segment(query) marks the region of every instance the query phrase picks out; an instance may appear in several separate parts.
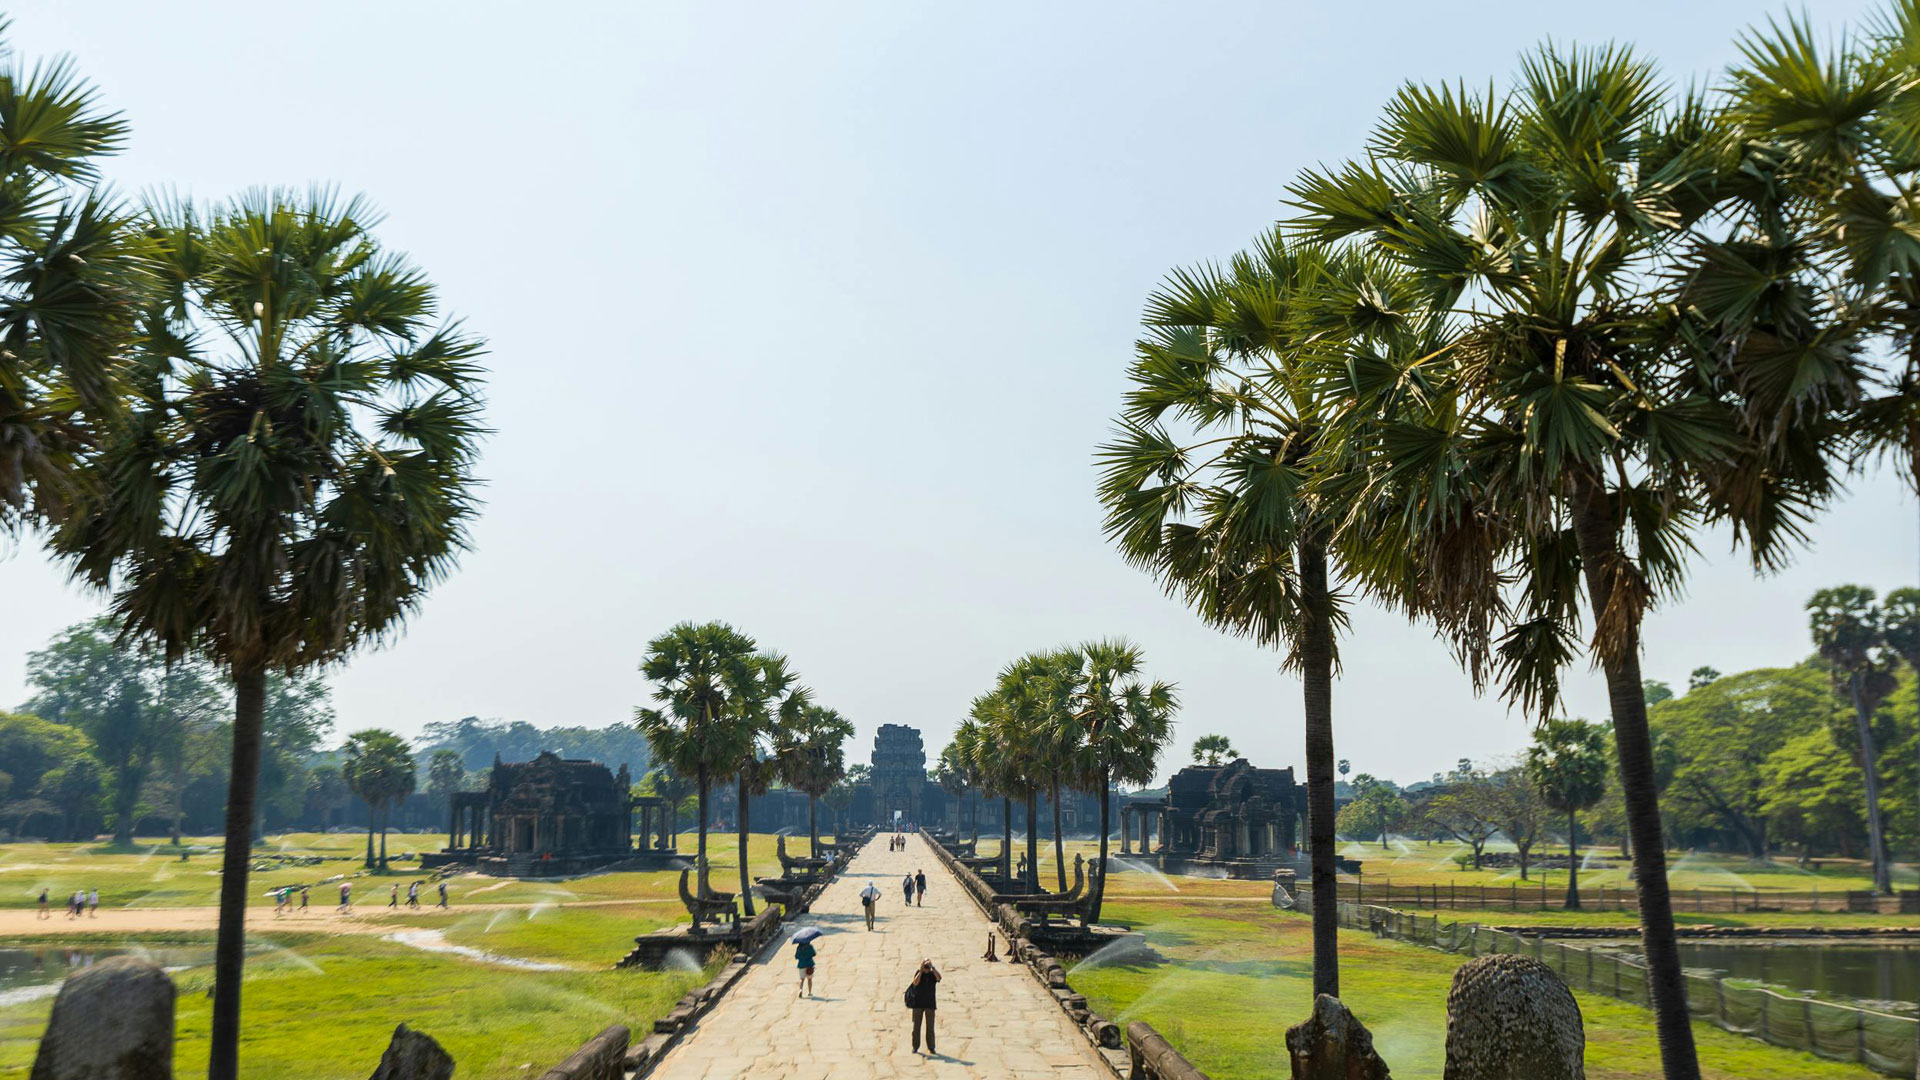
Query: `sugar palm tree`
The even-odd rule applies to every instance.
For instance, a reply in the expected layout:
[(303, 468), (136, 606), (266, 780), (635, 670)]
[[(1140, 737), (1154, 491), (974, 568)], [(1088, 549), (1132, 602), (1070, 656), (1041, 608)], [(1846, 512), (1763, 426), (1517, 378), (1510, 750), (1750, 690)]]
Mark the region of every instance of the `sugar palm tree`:
[[(1341, 594), (1330, 577), (1330, 562), (1340, 558), (1333, 516), (1308, 495), (1308, 462), (1319, 450), (1325, 423), (1308, 356), (1320, 349), (1329, 329), (1309, 299), (1322, 282), (1361, 273), (1362, 256), (1342, 257), (1354, 267), (1333, 266), (1320, 249), (1288, 245), (1277, 229), (1222, 269), (1211, 266), (1174, 272), (1149, 300), (1116, 436), (1099, 451), (1106, 532), (1131, 563), (1149, 572), (1212, 626), (1285, 651), (1284, 667), (1302, 677), (1308, 791), (1315, 994), (1339, 995), (1332, 688), (1338, 631), (1346, 624)], [(1387, 301), (1374, 290), (1332, 322), (1363, 340)]]
[(1005, 755), (998, 753), (992, 743), (992, 722), (1001, 706), (995, 695), (990, 694), (975, 698), (968, 718), (957, 727), (952, 742), (956, 757), (968, 774), (969, 784), (984, 798), (989, 796), (1001, 798), (1003, 835), (1000, 850), (1002, 881), (1011, 879), (1011, 792), (1007, 784)]
[(476, 510), (480, 343), (442, 319), (432, 283), (401, 256), (382, 250), (370, 231), (378, 217), (365, 202), (318, 189), (306, 193), (259, 189), (219, 206), (158, 205), (145, 216), (149, 248), (163, 285), (142, 317), (142, 337), (129, 359), (130, 398), (124, 417), (88, 454), (72, 510), (50, 544), (81, 580), (111, 593), (111, 609), (128, 637), (154, 643), (170, 658), (203, 655), (232, 677), (235, 699), (209, 1072), (215, 1080), (236, 1076), (248, 869), (269, 671), (296, 675), (392, 635), (466, 547), (466, 524)]
[[(406, 743), (396, 734), (382, 729), (367, 729), (350, 735), (346, 745), (346, 759), (342, 766), (342, 775), (354, 792), (369, 806), (369, 828), (365, 866), (370, 869), (377, 867), (383, 870), (387, 867), (386, 834), (391, 807), (413, 793), (417, 781), (416, 764)], [(380, 850), (376, 863), (373, 838), (377, 827), (380, 837)]]
[(746, 916), (754, 915), (749, 864), (750, 797), (765, 794), (780, 771), (777, 754), (777, 734), (782, 727), (799, 724), (811, 702), (811, 691), (800, 683), (784, 655), (769, 652), (758, 655), (752, 691), (742, 702), (740, 717), (744, 751), (734, 770), (738, 807), (736, 821), (741, 903)]
[(1103, 899), (1109, 853), (1111, 790), (1115, 781), (1136, 785), (1150, 783), (1158, 769), (1158, 758), (1171, 740), (1172, 718), (1179, 705), (1174, 685), (1164, 681), (1144, 682), (1140, 674), (1144, 655), (1138, 646), (1122, 639), (1084, 643), (1073, 654), (1080, 662), (1071, 679), (1070, 699), (1074, 720), (1084, 728), (1083, 775), (1101, 802), (1099, 833), (1099, 875), (1085, 921), (1097, 921)]
[(1216, 733), (1203, 735), (1195, 739), (1191, 747), (1191, 755), (1194, 762), (1211, 767), (1216, 767), (1237, 757), (1238, 753), (1234, 748), (1229, 737)]
[(789, 720), (783, 720), (776, 728), (776, 760), (781, 778), (789, 786), (806, 794), (809, 800), (809, 854), (818, 852), (817, 802), (846, 776), (845, 742), (854, 736), (853, 724), (835, 710), (807, 703)]
[(1883, 896), (1891, 893), (1890, 867), (1880, 802), (1880, 778), (1872, 718), (1878, 707), (1897, 686), (1895, 668), (1900, 658), (1887, 645), (1883, 616), (1872, 589), (1850, 585), (1816, 591), (1807, 603), (1811, 633), (1817, 652), (1833, 669), (1836, 683), (1843, 687), (1855, 715), (1864, 788), (1873, 890)]
[[(1401, 308), (1428, 320), (1435, 346), (1415, 355), (1328, 368), (1328, 391), (1340, 400), (1320, 495), (1370, 512), (1394, 505), (1394, 514), (1347, 529), (1374, 554), (1366, 570), (1405, 588), (1410, 606), (1437, 619), (1476, 681), (1497, 679), (1505, 696), (1544, 718), (1558, 702), (1560, 672), (1577, 654), (1581, 585), (1593, 624), (1591, 645), (1606, 680), (1633, 848), (1645, 950), (1665, 1074), (1672, 1080), (1698, 1077), (1674, 929), (1639, 659), (1642, 622), (1649, 608), (1681, 588), (1693, 531), (1704, 521), (1727, 521), (1760, 565), (1770, 565), (1834, 488), (1820, 387), (1789, 393), (1784, 413), (1759, 400), (1776, 389), (1758, 352), (1705, 347), (1716, 321), (1699, 310), (1700, 279), (1685, 276), (1681, 257), (1730, 174), (1719, 137), (1698, 101), (1669, 105), (1652, 68), (1621, 48), (1566, 52), (1548, 48), (1524, 59), (1518, 86), (1508, 95), (1409, 85), (1390, 104), (1366, 163), (1309, 173), (1291, 188), (1307, 240), (1363, 248), (1395, 264), (1420, 295)], [(1407, 557), (1443, 572), (1408, 573)]]
[(1568, 815), (1569, 873), (1565, 905), (1568, 910), (1581, 908), (1578, 888), (1577, 813), (1593, 806), (1604, 796), (1610, 763), (1603, 725), (1572, 719), (1549, 719), (1536, 731), (1533, 745), (1529, 747), (1526, 758), (1527, 777), (1521, 782), (1530, 782), (1550, 808)]
[[(1916, 695), (1920, 697), (1920, 588), (1907, 587), (1890, 591), (1883, 601), (1883, 626), (1887, 647), (1902, 659), (1916, 675), (1915, 685)], [(1915, 776), (1920, 778), (1920, 769), (1916, 769)]]
[(708, 798), (713, 780), (732, 777), (742, 760), (751, 752), (762, 702), (761, 666), (755, 641), (725, 623), (711, 622), (703, 624), (681, 623), (651, 641), (639, 670), (654, 684), (653, 697), (660, 707), (635, 709), (637, 727), (648, 739), (653, 758), (681, 775), (694, 778), (697, 798), (697, 860), (703, 874), (707, 866)]
[(0, 183), (8, 195), (0, 203), (0, 417), (0, 535), (11, 534), (27, 523), (64, 514), (75, 459), (120, 414), (119, 358), (135, 338), (143, 293), (152, 285), (147, 254), (127, 210), (108, 192), (98, 187), (97, 158), (119, 152), (129, 128), (119, 114), (102, 109), (96, 92), (65, 60), (25, 67), (10, 58), (0, 75)]

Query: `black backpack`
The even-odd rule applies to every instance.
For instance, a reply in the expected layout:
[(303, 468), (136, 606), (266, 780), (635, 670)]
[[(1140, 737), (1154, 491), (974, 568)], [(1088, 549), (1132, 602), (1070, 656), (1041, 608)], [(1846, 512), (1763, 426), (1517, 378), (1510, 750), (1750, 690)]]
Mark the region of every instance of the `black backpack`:
[(918, 1007), (918, 982), (910, 982), (905, 991), (904, 999), (906, 1007), (910, 1009)]

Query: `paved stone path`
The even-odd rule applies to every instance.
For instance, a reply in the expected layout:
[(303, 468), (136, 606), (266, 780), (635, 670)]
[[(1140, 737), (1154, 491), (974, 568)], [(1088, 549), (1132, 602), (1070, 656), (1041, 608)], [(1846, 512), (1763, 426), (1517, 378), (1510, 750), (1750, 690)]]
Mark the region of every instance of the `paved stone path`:
[[(815, 999), (797, 999), (797, 972), (790, 945), (758, 960), (649, 1075), (664, 1080), (727, 1080), (744, 1077), (784, 1080), (880, 1080), (927, 1075), (1034, 1080), (1095, 1080), (1107, 1074), (1084, 1037), (1026, 969), (1017, 963), (982, 961), (989, 924), (919, 835), (908, 836), (906, 851), (889, 852), (884, 834), (868, 844), (851, 865), (792, 926), (819, 925)], [(901, 1002), (907, 981), (923, 958), (931, 958), (942, 974), (937, 1009), (939, 1057), (916, 1056), (910, 1046), (911, 1014)], [(902, 908), (901, 878), (919, 868), (929, 877), (924, 907)], [(875, 931), (866, 932), (857, 895), (870, 878), (883, 892)]]

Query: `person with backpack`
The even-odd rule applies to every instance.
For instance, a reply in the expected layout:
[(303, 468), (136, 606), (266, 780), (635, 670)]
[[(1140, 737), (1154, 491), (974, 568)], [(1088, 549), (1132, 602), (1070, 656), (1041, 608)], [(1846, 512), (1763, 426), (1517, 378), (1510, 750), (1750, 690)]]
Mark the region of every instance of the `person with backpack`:
[(862, 901), (867, 931), (871, 932), (874, 928), (877, 902), (881, 895), (880, 891), (870, 880), (866, 886), (858, 895)]
[(938, 1056), (935, 1046), (935, 1013), (937, 1006), (937, 985), (942, 978), (930, 958), (922, 961), (906, 991), (905, 1002), (912, 1014), (912, 1046), (915, 1053), (919, 1053), (923, 1025), (928, 1055)]

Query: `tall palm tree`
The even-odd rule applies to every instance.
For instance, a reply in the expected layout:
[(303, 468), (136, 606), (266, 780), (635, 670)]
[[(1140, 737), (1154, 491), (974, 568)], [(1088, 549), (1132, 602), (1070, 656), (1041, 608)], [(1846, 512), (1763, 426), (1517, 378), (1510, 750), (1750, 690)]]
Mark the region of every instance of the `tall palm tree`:
[(1239, 756), (1229, 737), (1222, 734), (1215, 733), (1202, 735), (1195, 739), (1191, 747), (1191, 755), (1194, 762), (1211, 767), (1216, 767)]
[[(1315, 994), (1339, 995), (1332, 692), (1337, 632), (1346, 624), (1341, 594), (1330, 578), (1330, 561), (1340, 557), (1332, 514), (1308, 495), (1306, 463), (1318, 452), (1325, 425), (1307, 354), (1320, 347), (1329, 328), (1308, 317), (1308, 297), (1321, 282), (1359, 271), (1332, 266), (1320, 250), (1288, 245), (1277, 228), (1223, 270), (1212, 266), (1178, 271), (1149, 299), (1116, 437), (1099, 450), (1106, 533), (1131, 563), (1146, 570), (1214, 627), (1285, 651), (1284, 667), (1302, 677), (1308, 791)], [(1385, 319), (1386, 299), (1373, 290), (1336, 320), (1360, 339)]]
[(379, 218), (367, 203), (331, 193), (257, 189), (226, 204), (202, 208), (182, 202), (152, 207), (144, 223), (162, 287), (142, 318), (142, 337), (130, 358), (127, 415), (88, 455), (72, 512), (51, 540), (76, 577), (111, 593), (111, 609), (127, 636), (157, 644), (171, 660), (197, 653), (219, 665), (234, 682), (235, 700), (209, 1074), (215, 1080), (236, 1077), (250, 840), (260, 768), (269, 671), (295, 675), (393, 635), (467, 545), (467, 522), (476, 511), (480, 343), (443, 318), (432, 283), (400, 255), (382, 250), (370, 231)]
[(1564, 907), (1570, 910), (1581, 908), (1578, 888), (1577, 813), (1591, 807), (1603, 797), (1610, 763), (1603, 725), (1572, 719), (1550, 719), (1537, 729), (1533, 745), (1529, 747), (1525, 761), (1528, 776), (1521, 781), (1532, 784), (1549, 807), (1567, 815), (1569, 847), (1569, 875)]
[(970, 785), (984, 798), (989, 796), (1000, 798), (1002, 802), (1002, 839), (1000, 850), (1002, 881), (1011, 879), (1011, 792), (1007, 782), (1006, 757), (992, 745), (992, 720), (1002, 705), (992, 693), (975, 698), (968, 718), (957, 727), (953, 739), (956, 756), (968, 773)]
[(807, 703), (791, 720), (784, 719), (777, 725), (775, 757), (781, 779), (791, 787), (805, 793), (809, 800), (809, 855), (818, 852), (817, 802), (846, 776), (845, 743), (855, 735), (852, 723), (833, 709)]
[[(1061, 783), (1061, 777), (1073, 767), (1071, 753), (1065, 748), (1071, 716), (1067, 698), (1069, 665), (1061, 651), (1027, 653), (1007, 666), (996, 680), (989, 729), (1003, 761), (1001, 779), (1008, 794), (1025, 799), (1027, 844), (1027, 887), (1038, 892), (1038, 801), (1041, 793)], [(1060, 890), (1065, 890), (1063, 866)], [(1057, 790), (1053, 805), (1058, 806)]]
[(1174, 685), (1165, 681), (1143, 682), (1140, 673), (1144, 655), (1138, 646), (1122, 639), (1084, 643), (1074, 653), (1080, 663), (1073, 676), (1069, 695), (1074, 717), (1085, 733), (1083, 775), (1101, 802), (1099, 833), (1099, 873), (1086, 921), (1097, 921), (1103, 901), (1109, 854), (1111, 790), (1115, 781), (1135, 785), (1150, 783), (1158, 770), (1158, 758), (1170, 742), (1172, 719), (1179, 705)]
[(1740, 172), (1698, 100), (1670, 105), (1653, 69), (1619, 47), (1587, 51), (1544, 49), (1524, 59), (1517, 87), (1506, 95), (1409, 85), (1389, 105), (1365, 163), (1309, 173), (1291, 188), (1306, 239), (1373, 252), (1393, 263), (1419, 293), (1400, 306), (1428, 320), (1434, 347), (1409, 356), (1327, 366), (1328, 391), (1340, 401), (1320, 495), (1386, 517), (1352, 523), (1345, 535), (1368, 541), (1369, 573), (1405, 588), (1411, 608), (1437, 619), (1476, 682), (1497, 678), (1504, 695), (1544, 718), (1558, 701), (1560, 671), (1576, 656), (1581, 585), (1593, 624), (1591, 645), (1607, 683), (1629, 825), (1657, 1029), (1668, 1080), (1699, 1076), (1675, 939), (1639, 656), (1646, 611), (1681, 588), (1693, 531), (1704, 521), (1727, 521), (1760, 566), (1771, 565), (1833, 489), (1823, 385), (1779, 391), (1759, 350), (1709, 347), (1716, 320), (1701, 311), (1702, 281), (1683, 272), (1707, 213)]
[[(368, 729), (351, 734), (346, 745), (346, 759), (342, 766), (342, 774), (354, 791), (369, 805), (369, 828), (366, 867), (387, 868), (386, 837), (391, 807), (411, 795), (416, 785), (416, 763), (405, 741), (391, 731)], [(376, 863), (373, 842), (376, 826), (380, 836), (379, 856)]]
[(1898, 687), (1895, 669), (1899, 657), (1887, 646), (1883, 616), (1872, 589), (1850, 585), (1816, 591), (1805, 606), (1810, 614), (1810, 631), (1818, 654), (1833, 668), (1836, 683), (1843, 686), (1855, 715), (1864, 788), (1873, 890), (1878, 895), (1891, 894), (1890, 863), (1880, 803), (1880, 778), (1872, 719), (1880, 704)]
[(758, 655), (753, 692), (743, 700), (739, 721), (743, 728), (744, 752), (735, 769), (738, 809), (736, 820), (740, 891), (744, 915), (754, 915), (749, 864), (750, 798), (767, 792), (780, 770), (776, 755), (779, 729), (800, 723), (811, 703), (811, 691), (800, 683), (784, 655), (769, 652)]
[[(1920, 588), (1907, 587), (1890, 591), (1884, 599), (1883, 608), (1884, 634), (1887, 647), (1902, 659), (1915, 674), (1915, 692), (1920, 697)], [(1916, 795), (1920, 795), (1920, 783), (1916, 783)], [(1916, 769), (1915, 776), (1920, 778), (1920, 769)]]
[(761, 665), (755, 640), (724, 623), (712, 622), (703, 624), (681, 623), (650, 642), (640, 670), (654, 685), (653, 698), (661, 707), (635, 709), (637, 727), (648, 739), (653, 758), (681, 775), (694, 777), (697, 797), (697, 861), (703, 873), (707, 867), (708, 797), (714, 779), (731, 777), (753, 747), (758, 711), (762, 707)]
[(0, 203), (0, 372), (0, 536), (37, 521), (64, 516), (76, 459), (120, 414), (120, 357), (134, 340), (143, 296), (151, 286), (151, 263), (126, 208), (97, 184), (97, 158), (119, 152), (130, 129), (119, 114), (102, 109), (96, 91), (64, 60), (25, 67), (13, 60), (0, 74), (0, 185), (8, 194)]

